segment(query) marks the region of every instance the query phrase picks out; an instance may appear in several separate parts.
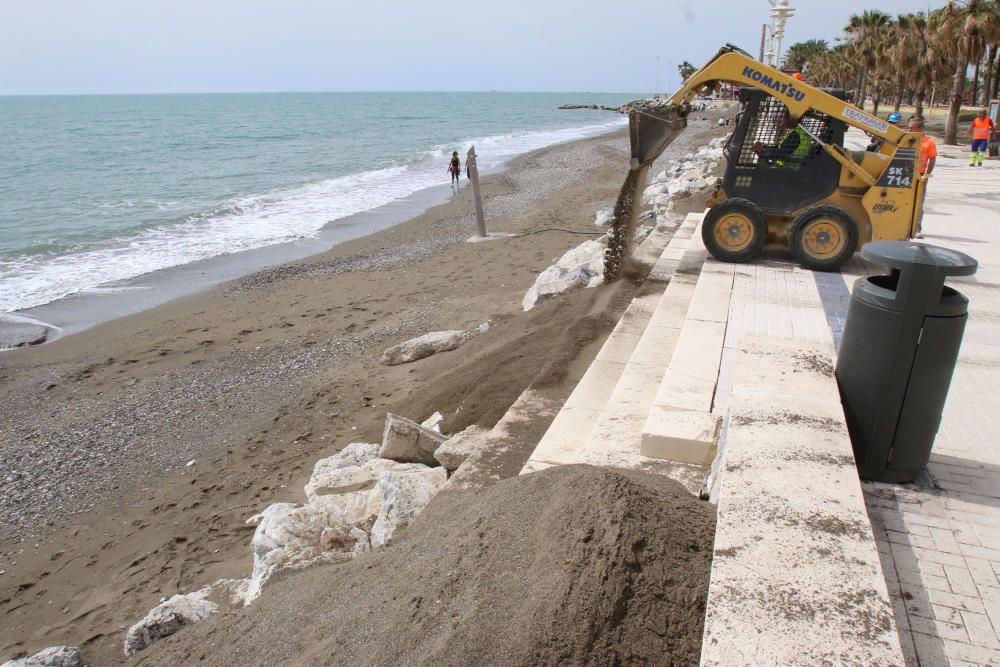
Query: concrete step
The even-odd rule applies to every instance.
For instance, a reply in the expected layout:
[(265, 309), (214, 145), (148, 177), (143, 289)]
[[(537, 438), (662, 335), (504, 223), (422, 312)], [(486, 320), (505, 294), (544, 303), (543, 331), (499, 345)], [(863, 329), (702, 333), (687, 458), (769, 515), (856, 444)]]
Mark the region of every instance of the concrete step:
[[(655, 310), (635, 344), (622, 372), (585, 445), (585, 455), (588, 460), (626, 467), (636, 467), (646, 459), (639, 450), (643, 426), (655, 402), (657, 392), (679, 339), (686, 314), (696, 290), (697, 273), (705, 258), (705, 251), (701, 245), (688, 242), (688, 246), (677, 260), (666, 256), (665, 261), (673, 264), (673, 276)], [(700, 214), (689, 217), (692, 233), (701, 219)]]
[[(687, 256), (685, 252), (701, 214), (691, 214), (686, 217), (655, 264), (650, 277), (654, 283), (669, 280), (664, 289), (635, 298), (539, 443), (522, 472), (527, 472), (558, 464), (608, 462), (616, 448), (587, 448), (595, 429), (600, 424), (607, 427), (608, 419), (601, 420), (611, 404), (617, 411), (636, 391), (628, 387), (644, 387), (652, 383), (655, 395), (656, 371), (650, 368), (662, 354), (662, 345), (670, 345), (669, 327), (654, 326), (650, 331), (650, 322), (661, 324), (669, 318), (673, 325), (682, 320), (686, 307), (682, 297), (687, 290), (693, 291), (694, 281), (682, 271), (695, 271), (703, 256)], [(666, 362), (661, 359), (660, 375)], [(636, 446), (632, 455), (639, 455)]]
[[(671, 358), (641, 431), (641, 453), (646, 456), (690, 464), (707, 465), (714, 459), (722, 420), (722, 406), (716, 406), (716, 394), (726, 337), (728, 318), (735, 277), (735, 265), (706, 258), (702, 267), (687, 313)], [(690, 244), (705, 251), (699, 237)]]

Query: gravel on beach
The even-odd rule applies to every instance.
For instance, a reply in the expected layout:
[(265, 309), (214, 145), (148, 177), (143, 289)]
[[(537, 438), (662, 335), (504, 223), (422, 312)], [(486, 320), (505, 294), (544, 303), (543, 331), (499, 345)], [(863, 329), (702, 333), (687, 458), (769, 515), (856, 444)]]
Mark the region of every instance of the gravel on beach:
[[(254, 421), (261, 405), (282, 398), (307, 381), (312, 374), (343, 357), (361, 354), (390, 338), (428, 330), (434, 320), (431, 303), (389, 325), (345, 337), (339, 334), (304, 347), (278, 346), (259, 351), (233, 351), (209, 365), (196, 365), (159, 377), (127, 382), (116, 395), (76, 396), (72, 386), (102, 367), (128, 367), (130, 359), (105, 359), (82, 366), (71, 364), (41, 367), (23, 375), (0, 371), (0, 532), (6, 540), (44, 533), (46, 526), (114, 500), (144, 477), (168, 474), (200, 454), (205, 442), (243, 422)], [(471, 214), (437, 220), (423, 237), (361, 255), (327, 258), (321, 256), (255, 273), (222, 288), (228, 292), (251, 290), (290, 278), (312, 278), (344, 272), (375, 272), (417, 264), (470, 237)], [(487, 214), (493, 220), (523, 212), (538, 200), (582, 181), (591, 170), (625, 147), (622, 137), (580, 143), (558, 150), (530, 156), (500, 177), (508, 191), (486, 200)], [(156, 352), (168, 355), (173, 351), (165, 348)]]

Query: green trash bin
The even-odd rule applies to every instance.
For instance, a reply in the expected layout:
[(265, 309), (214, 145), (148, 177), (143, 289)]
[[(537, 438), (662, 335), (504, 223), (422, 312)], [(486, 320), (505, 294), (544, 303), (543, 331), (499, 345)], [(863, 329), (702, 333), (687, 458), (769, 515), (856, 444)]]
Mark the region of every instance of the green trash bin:
[(958, 251), (913, 242), (881, 241), (866, 244), (860, 252), (865, 259), (890, 268), (890, 274), (860, 278), (855, 284), (836, 366), (836, 376), (860, 475), (867, 479), (890, 482), (911, 482), (926, 465), (938, 429), (968, 316), (968, 298), (944, 284), (947, 277), (972, 275), (978, 268), (976, 260)]

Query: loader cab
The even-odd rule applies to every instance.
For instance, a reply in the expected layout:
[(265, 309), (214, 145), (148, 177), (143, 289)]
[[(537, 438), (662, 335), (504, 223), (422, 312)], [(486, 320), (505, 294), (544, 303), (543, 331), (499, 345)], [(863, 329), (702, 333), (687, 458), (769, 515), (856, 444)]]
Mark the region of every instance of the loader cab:
[[(830, 196), (838, 187), (841, 165), (814, 141), (810, 141), (810, 147), (791, 158), (775, 159), (765, 150), (763, 155), (753, 149), (758, 144), (771, 147), (779, 146), (790, 129), (786, 123), (787, 107), (776, 98), (761, 89), (746, 87), (740, 90), (741, 109), (734, 132), (726, 148), (727, 168), (723, 178), (723, 187), (728, 196), (746, 199), (754, 203), (766, 214), (787, 214)], [(800, 119), (800, 126), (826, 143), (842, 146), (846, 127), (843, 122), (822, 113), (810, 111)], [(840, 99), (847, 99), (843, 91), (826, 90)]]

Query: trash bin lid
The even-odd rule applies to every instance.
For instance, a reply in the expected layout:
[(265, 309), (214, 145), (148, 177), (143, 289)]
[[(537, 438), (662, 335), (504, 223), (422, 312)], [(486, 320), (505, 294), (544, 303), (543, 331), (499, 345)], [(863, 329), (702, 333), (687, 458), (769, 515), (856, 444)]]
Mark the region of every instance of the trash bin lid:
[(861, 255), (866, 259), (875, 263), (897, 269), (904, 269), (915, 266), (933, 268), (942, 275), (965, 276), (974, 274), (979, 266), (977, 260), (961, 252), (928, 244), (916, 243), (912, 241), (876, 241), (864, 245), (861, 250)]

